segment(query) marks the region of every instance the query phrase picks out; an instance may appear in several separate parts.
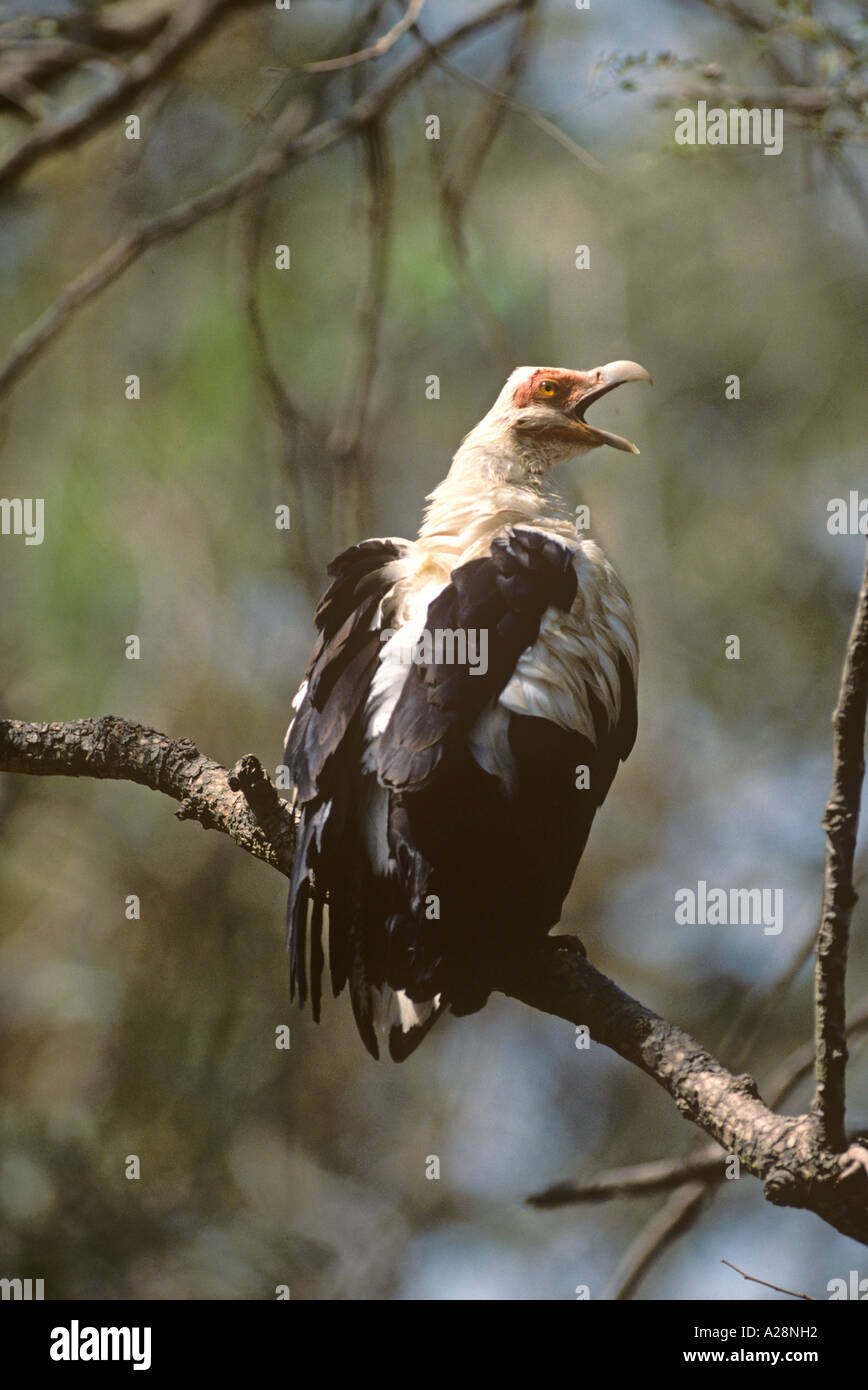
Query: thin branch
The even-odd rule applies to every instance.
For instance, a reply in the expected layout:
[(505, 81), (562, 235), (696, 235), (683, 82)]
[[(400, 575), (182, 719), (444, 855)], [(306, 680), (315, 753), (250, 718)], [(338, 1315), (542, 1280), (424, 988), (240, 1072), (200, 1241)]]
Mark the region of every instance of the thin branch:
[[(368, 37), (372, 27), (378, 23), (388, 0), (371, 0), (362, 13), (354, 15), (344, 32), (336, 39), (333, 56), (337, 56), (350, 44), (361, 43)], [(267, 65), (262, 70), (277, 75), (281, 78), (281, 82), (257, 114), (257, 118), (261, 118), (265, 107), (269, 106), (280, 89), (298, 74), (299, 69), (291, 67)], [(315, 108), (319, 111), (324, 103), (325, 96), (331, 92), (330, 81), (313, 84)]]
[[(284, 474), (292, 490), (294, 546), (294, 559), (300, 562), (301, 577), (313, 601), (319, 596), (312, 591), (314, 567), (303, 474), (305, 470), (305, 442), (315, 434), (312, 424), (294, 399), (285, 383), (272, 354), (259, 300), (258, 277), (267, 207), (268, 186), (264, 186), (259, 195), (249, 200), (243, 225), (242, 292), (243, 305), (254, 349), (259, 376), (270, 400), (281, 434), (281, 460)], [(325, 444), (322, 439), (317, 442), (324, 453)]]
[(847, 646), (838, 700), (834, 715), (834, 760), (832, 789), (823, 820), (827, 841), (822, 918), (817, 940), (815, 983), (815, 1009), (816, 1085), (813, 1108), (822, 1143), (835, 1152), (845, 1148), (845, 1094), (847, 1054), (845, 985), (850, 924), (857, 895), (852, 881), (863, 779), (866, 712), (868, 705), (868, 552), (856, 613)]
[(818, 1301), (814, 1296), (786, 1289), (769, 1282), (746, 1273), (727, 1260), (722, 1258), (721, 1263), (727, 1266), (746, 1280), (756, 1283), (780, 1293), (786, 1294), (791, 1297), (808, 1301)]
[[(322, 468), (330, 463), (326, 431), (314, 423), (292, 395), (271, 350), (259, 296), (259, 273), (265, 224), (273, 185), (268, 183), (246, 202), (242, 223), (242, 299), (262, 383), (270, 399), (281, 433), (283, 470), (292, 490), (295, 543), (293, 549), (295, 566), (314, 603), (320, 595), (313, 588), (322, 565), (315, 563), (312, 530), (321, 531), (319, 524), (312, 528), (308, 519), (315, 505), (324, 495), (330, 503), (336, 492), (333, 479), (323, 488)], [(329, 80), (310, 84), (310, 93), (296, 99), (268, 132), (268, 145), (275, 149), (300, 134), (310, 121), (319, 119), (331, 89)], [(374, 0), (361, 15), (355, 17), (345, 32), (336, 41), (339, 51), (366, 38), (372, 26), (379, 21), (385, 0)], [(376, 244), (378, 229), (375, 211), (371, 213), (370, 240)], [(368, 255), (373, 267), (380, 253), (375, 244)], [(372, 268), (371, 277), (380, 279)], [(371, 199), (377, 195), (372, 187)]]
[[(775, 48), (774, 40), (782, 35), (773, 19), (768, 19), (743, 6), (738, 0), (701, 0), (710, 10), (733, 21), (742, 30), (762, 39), (764, 43), (762, 61), (769, 67), (784, 90), (794, 91), (807, 85), (798, 81), (798, 76)], [(856, 170), (840, 146), (818, 130), (817, 137), (826, 164), (836, 176), (853, 203), (864, 227), (868, 232), (868, 196)], [(864, 82), (840, 89), (840, 101), (860, 117), (864, 117)], [(852, 56), (862, 58), (859, 42), (833, 25), (825, 23), (824, 27), (829, 36)]]
[[(777, 1110), (786, 1102), (799, 1083), (812, 1074), (815, 1063), (815, 1048), (812, 1040), (794, 1051), (781, 1065), (770, 1080), (768, 1087), (771, 1108)], [(863, 1000), (851, 1013), (846, 1029), (846, 1036), (849, 1040), (868, 1030), (868, 1000)]]
[(373, 44), (357, 52), (316, 62), (305, 64), (305, 70), (312, 73), (328, 72), (343, 69), (383, 56), (394, 46), (403, 35), (413, 28), (421, 13), (426, 0), (410, 0), (405, 13), (397, 23)]
[(669, 1247), (695, 1223), (710, 1199), (710, 1189), (705, 1182), (685, 1184), (672, 1195), (662, 1209), (653, 1216), (640, 1231), (620, 1261), (604, 1294), (604, 1298), (614, 1301), (625, 1301), (629, 1299), (648, 1270), (665, 1252)]
[(606, 169), (593, 155), (540, 111), (519, 101), (507, 93), (491, 87), (483, 81), (445, 61), (440, 55), (444, 46), (442, 40), (435, 45), (424, 39), (427, 49), (435, 53), (438, 66), (449, 75), (462, 84), (483, 93), (489, 98), (523, 117), (553, 140), (596, 176), (606, 175)]
[(192, 49), (208, 37), (229, 10), (250, 0), (180, 0), (171, 17), (146, 49), (135, 56), (119, 73), (116, 80), (85, 103), (65, 112), (54, 121), (41, 124), (0, 162), (0, 190), (31, 169), (45, 154), (69, 148), (104, 124), (110, 117), (123, 110), (138, 93), (164, 76)]
[(814, 115), (826, 112), (839, 106), (860, 106), (865, 102), (868, 92), (860, 83), (852, 88), (830, 87), (815, 87), (783, 84), (772, 88), (758, 88), (747, 86), (723, 85), (715, 81), (661, 92), (656, 99), (658, 105), (667, 106), (675, 102), (695, 103), (701, 100), (713, 100), (716, 105), (778, 108), (801, 114)]
[[(477, 186), (482, 166), (502, 126), (508, 109), (505, 102), (485, 100), (480, 106), (475, 119), (459, 132), (451, 162), (447, 169), (440, 141), (430, 141), (432, 161), (439, 176), (439, 188), (444, 233), (456, 282), (488, 338), (491, 352), (509, 373), (516, 358), (508, 329), (492, 307), (471, 271), (464, 225), (465, 213), (470, 196)], [(497, 86), (510, 97), (529, 58), (529, 38), (536, 16), (536, 0), (527, 5), (517, 28)]]
[[(178, 235), (251, 194), (294, 167), (334, 146), (389, 109), (432, 62), (434, 57), (423, 49), (388, 79), (353, 103), (343, 115), (319, 123), (277, 149), (269, 148), (248, 166), (222, 182), (152, 218), (139, 222), (64, 288), (52, 305), (27, 329), (17, 337), (0, 369), (0, 396), (7, 390), (56, 338), (77, 311), (106, 288), (150, 247)], [(516, 12), (527, 0), (500, 0), (496, 5), (458, 26), (437, 45), (444, 52)]]
[(780, 1007), (798, 976), (813, 956), (819, 920), (808, 930), (796, 954), (777, 977), (767, 984), (760, 984), (742, 991), (728, 1026), (717, 1047), (720, 1054), (729, 1057), (732, 1065), (739, 1066), (746, 1064), (759, 1037), (765, 1029), (773, 1025)]
[(703, 1150), (694, 1157), (662, 1160), (608, 1170), (581, 1184), (559, 1183), (526, 1198), (528, 1204), (539, 1209), (548, 1209), (571, 1205), (593, 1203), (621, 1196), (641, 1196), (655, 1192), (668, 1191), (694, 1181), (715, 1182), (724, 1177), (724, 1166), (727, 1156), (716, 1146)]
[(392, 176), (389, 146), (384, 121), (377, 116), (361, 130), (366, 190), (366, 261), (356, 302), (352, 348), (342, 396), (328, 440), (328, 449), (335, 465), (333, 520), (335, 548), (341, 550), (351, 543), (358, 525), (363, 493), (363, 441), (371, 406), (372, 389), (379, 353), (383, 312), (386, 298), (392, 212)]
[(27, 112), (41, 119), (49, 108), (48, 100), (37, 89), (39, 83), (50, 81), (94, 60), (113, 63), (117, 54), (139, 49), (153, 40), (165, 26), (173, 11), (173, 0), (135, 0), (135, 3), (106, 4), (100, 11), (89, 13), (79, 9), (52, 17), (53, 32), (49, 35), (41, 33), (37, 16), (19, 16), (0, 25), (0, 103), (19, 105), (22, 92), (34, 94)]

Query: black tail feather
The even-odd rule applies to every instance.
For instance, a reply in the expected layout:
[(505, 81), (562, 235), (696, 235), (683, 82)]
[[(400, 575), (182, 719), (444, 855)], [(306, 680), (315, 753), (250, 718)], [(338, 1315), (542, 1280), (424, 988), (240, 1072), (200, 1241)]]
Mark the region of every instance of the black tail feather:
[(379, 1048), (373, 1021), (371, 994), (364, 958), (364, 948), (357, 920), (351, 932), (352, 960), (349, 979), (352, 1008), (360, 1036), (367, 1050), (375, 1060), (379, 1060)]
[(322, 939), (323, 917), (323, 902), (322, 895), (315, 891), (312, 896), (312, 910), (310, 924), (310, 989), (314, 1022), (320, 1022), (320, 1012), (324, 958)]

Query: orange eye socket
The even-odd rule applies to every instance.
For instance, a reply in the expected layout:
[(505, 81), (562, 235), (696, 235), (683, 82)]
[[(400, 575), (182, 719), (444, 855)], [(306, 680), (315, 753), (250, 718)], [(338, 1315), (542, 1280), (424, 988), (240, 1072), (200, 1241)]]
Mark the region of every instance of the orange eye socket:
[(537, 390), (538, 389), (539, 394), (550, 398), (556, 394), (557, 387), (552, 381), (544, 380), (539, 383)]

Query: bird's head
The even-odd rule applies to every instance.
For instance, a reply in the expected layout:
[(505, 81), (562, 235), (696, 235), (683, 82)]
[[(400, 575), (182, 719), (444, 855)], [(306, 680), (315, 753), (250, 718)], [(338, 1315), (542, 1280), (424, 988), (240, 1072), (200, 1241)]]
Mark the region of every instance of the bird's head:
[(640, 452), (632, 442), (586, 420), (585, 413), (591, 405), (620, 385), (632, 381), (652, 381), (647, 370), (635, 362), (618, 360), (585, 372), (553, 367), (521, 367), (512, 372), (491, 410), (465, 440), (475, 451), (481, 446), (513, 460), (508, 476), (511, 481), (519, 481), (519, 472), (540, 476), (554, 464), (604, 444), (636, 455)]
[(516, 434), (562, 445), (565, 456), (588, 451), (603, 444), (636, 454), (640, 452), (632, 442), (586, 421), (585, 414), (590, 405), (617, 387), (629, 381), (652, 381), (647, 370), (635, 362), (620, 360), (586, 371), (575, 371), (559, 368), (518, 368), (510, 377), (504, 392), (512, 429)]

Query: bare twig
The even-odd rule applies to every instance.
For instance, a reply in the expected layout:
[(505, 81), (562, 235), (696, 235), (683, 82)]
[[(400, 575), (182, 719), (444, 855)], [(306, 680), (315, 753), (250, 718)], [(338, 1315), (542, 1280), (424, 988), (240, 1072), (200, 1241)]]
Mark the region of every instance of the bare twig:
[(69, 148), (125, 107), (133, 97), (167, 73), (193, 48), (205, 39), (230, 9), (248, 0), (180, 0), (168, 21), (146, 49), (135, 56), (118, 74), (116, 80), (85, 103), (59, 115), (56, 120), (42, 123), (0, 162), (0, 189), (27, 172), (45, 154)]
[(782, 85), (771, 88), (761, 88), (720, 84), (716, 82), (709, 83), (680, 87), (676, 90), (663, 92), (656, 98), (657, 104), (667, 106), (675, 101), (693, 103), (702, 100), (712, 100), (715, 105), (778, 108), (799, 114), (812, 115), (823, 113), (842, 105), (863, 105), (868, 92), (860, 83), (851, 88)]
[[(258, 277), (267, 204), (268, 187), (264, 186), (259, 195), (249, 201), (243, 227), (242, 298), (254, 348), (259, 374), (272, 405), (281, 433), (283, 471), (292, 491), (294, 544), (293, 554), (303, 582), (314, 600), (314, 561), (310, 532), (304, 474), (309, 442), (316, 437), (314, 428), (288, 389), (271, 353), (259, 299)], [(318, 452), (325, 454), (325, 440), (320, 437)]]
[[(64, 288), (52, 305), (27, 329), (17, 337), (0, 369), (0, 395), (30, 367), (83, 305), (99, 294), (150, 247), (176, 236), (253, 193), (291, 168), (337, 144), (389, 109), (432, 62), (434, 57), (423, 49), (379, 86), (359, 98), (340, 116), (321, 122), (277, 149), (269, 148), (248, 166), (226, 180), (156, 216), (138, 223)], [(459, 25), (437, 45), (444, 52), (516, 12), (527, 0), (500, 0), (489, 9)]]
[(710, 1189), (705, 1182), (693, 1182), (683, 1186), (673, 1194), (659, 1212), (655, 1213), (641, 1230), (621, 1259), (604, 1294), (605, 1299), (624, 1301), (630, 1298), (653, 1263), (662, 1256), (669, 1247), (695, 1223), (710, 1199)]
[(342, 549), (351, 543), (359, 525), (363, 493), (363, 441), (371, 406), (372, 387), (378, 359), (383, 309), (386, 295), (392, 206), (392, 180), (390, 155), (384, 122), (377, 116), (361, 130), (366, 188), (366, 259), (355, 309), (353, 343), (342, 398), (327, 442), (335, 467), (335, 485), (333, 495), (333, 532), (335, 548)]
[(642, 1196), (654, 1192), (666, 1191), (700, 1179), (704, 1182), (716, 1182), (724, 1177), (725, 1156), (717, 1145), (704, 1149), (693, 1157), (655, 1161), (606, 1171), (582, 1184), (559, 1183), (526, 1198), (528, 1204), (540, 1209), (598, 1202), (620, 1196)]
[(431, 45), (426, 39), (426, 47), (435, 53), (438, 66), (460, 83), (483, 93), (489, 98), (526, 119), (558, 144), (595, 175), (601, 176), (606, 173), (605, 167), (587, 150), (540, 111), (526, 105), (505, 92), (490, 87), (485, 82), (445, 61), (440, 55), (443, 48), (443, 41)]
[[(502, 126), (508, 108), (505, 103), (486, 99), (480, 106), (476, 117), (459, 134), (448, 169), (439, 141), (430, 142), (432, 159), (438, 174), (444, 233), (456, 282), (487, 336), (492, 354), (507, 373), (516, 359), (507, 327), (495, 312), (471, 271), (464, 225), (467, 203), (477, 184), (481, 168)], [(529, 58), (529, 38), (536, 15), (536, 2), (527, 5), (516, 31), (497, 86), (509, 96)]]
[(780, 1293), (786, 1294), (791, 1297), (808, 1301), (819, 1301), (814, 1297), (805, 1293), (797, 1292), (783, 1288), (767, 1281), (748, 1274), (743, 1271), (726, 1259), (721, 1259), (721, 1263), (727, 1266), (746, 1280), (756, 1283)]
[(410, 0), (404, 14), (391, 29), (371, 45), (354, 53), (306, 64), (305, 70), (312, 73), (330, 72), (342, 69), (377, 58), (390, 51), (402, 36), (414, 27), (422, 11), (425, 0)]

